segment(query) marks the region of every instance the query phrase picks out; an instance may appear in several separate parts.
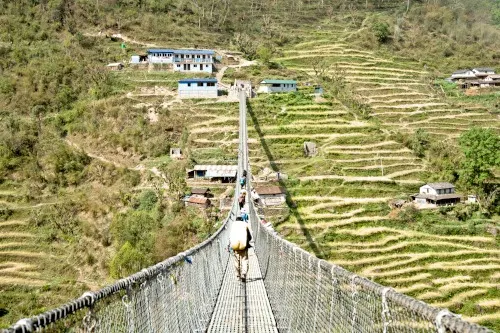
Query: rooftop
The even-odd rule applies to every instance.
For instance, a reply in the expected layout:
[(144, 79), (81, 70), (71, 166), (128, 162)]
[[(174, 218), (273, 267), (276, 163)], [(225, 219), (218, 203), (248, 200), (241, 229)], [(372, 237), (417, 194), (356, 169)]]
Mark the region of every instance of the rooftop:
[(206, 204), (209, 200), (208, 198), (202, 197), (194, 197), (192, 196), (186, 201), (190, 203), (201, 204)]
[(284, 189), (278, 186), (271, 186), (269, 187), (260, 187), (255, 189), (256, 192), (260, 195), (268, 195), (279, 194), (283, 194), (285, 193)]
[(212, 55), (216, 53), (212, 50), (202, 50), (182, 49), (165, 49), (160, 48), (156, 49), (149, 49), (148, 48), (147, 53), (163, 53), (184, 54), (189, 54)]
[(482, 67), (479, 67), (472, 69), (478, 71), (483, 72), (494, 72), (495, 70), (494, 68)]
[(213, 83), (217, 83), (217, 79), (215, 78), (193, 78), (189, 79), (182, 79), (177, 82), (180, 83), (195, 83), (202, 82)]
[(192, 190), (191, 188), (191, 193), (194, 194), (203, 194), (203, 195), (211, 191), (210, 190), (209, 188), (193, 188)]
[(220, 170), (237, 171), (238, 167), (237, 165), (195, 165), (193, 169), (194, 170)]
[(429, 186), (434, 189), (443, 189), (454, 188), (456, 187), (452, 184), (448, 182), (438, 182), (434, 183), (429, 183), (425, 185)]
[(455, 74), (464, 74), (472, 70), (468, 69), (461, 69), (459, 70), (458, 70), (452, 73)]
[(266, 79), (262, 81), (261, 80), (261, 84), (295, 84), (298, 83), (294, 80), (282, 80), (270, 79)]

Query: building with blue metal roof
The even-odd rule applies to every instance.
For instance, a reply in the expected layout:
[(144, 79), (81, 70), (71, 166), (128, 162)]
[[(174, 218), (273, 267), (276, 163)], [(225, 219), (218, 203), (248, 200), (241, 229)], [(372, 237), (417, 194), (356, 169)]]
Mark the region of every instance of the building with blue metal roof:
[(178, 94), (180, 98), (217, 98), (218, 96), (217, 79), (213, 78), (190, 78), (188, 79), (182, 79), (178, 81)]
[(297, 82), (294, 80), (282, 80), (270, 79), (266, 79), (262, 81), (261, 82), (258, 91), (259, 92), (264, 93), (287, 92), (293, 92), (297, 91)]
[(214, 58), (215, 52), (212, 50), (174, 49), (153, 48), (147, 50), (148, 58), (148, 62), (154, 64), (168, 64), (173, 71), (188, 72), (201, 72), (212, 73), (213, 69)]

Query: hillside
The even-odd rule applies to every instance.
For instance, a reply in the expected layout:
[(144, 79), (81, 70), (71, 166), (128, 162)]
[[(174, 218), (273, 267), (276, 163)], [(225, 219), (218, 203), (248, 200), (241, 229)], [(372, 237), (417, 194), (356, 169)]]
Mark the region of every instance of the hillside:
[[(281, 183), (287, 190), (290, 214), (269, 217), (283, 236), (325, 259), (435, 305), (446, 307), (479, 323), (499, 330), (499, 241), (490, 231), (500, 228), (498, 199), (493, 198), (489, 216), (466, 208), (434, 211), (393, 210), (387, 205), (393, 199), (406, 198), (427, 181), (457, 181), (461, 191), (476, 191), (479, 185), (463, 183), (456, 171), (463, 158), (458, 146), (461, 133), (474, 126), (500, 131), (498, 93), (469, 97), (441, 82), (457, 67), (491, 66), (500, 71), (498, 1), (465, 1), (451, 7), (448, 2), (410, 1), (410, 9), (396, 1), (247, 2), (153, 1), (66, 1), (0, 3), (0, 116), (3, 121), (0, 126), (0, 327), (50, 308), (177, 253), (207, 237), (218, 224), (206, 214), (180, 206), (176, 197), (205, 184), (184, 179), (184, 170), (196, 164), (227, 164), (237, 158), (237, 103), (226, 96), (216, 100), (181, 100), (176, 97), (177, 80), (196, 75), (157, 71), (103, 71), (107, 62), (124, 61), (152, 46), (213, 48), (222, 55), (225, 49), (240, 51), (250, 61), (226, 70), (221, 82), (232, 83), (236, 78), (249, 79), (255, 84), (266, 78), (299, 79), (299, 94), (261, 95), (249, 102), (250, 155), (254, 175), (268, 168), (288, 175)], [(308, 159), (303, 154), (303, 141), (316, 142), (319, 155)], [(169, 158), (170, 147), (182, 147), (187, 159), (175, 162)], [(216, 206), (227, 185), (211, 185)], [(311, 96), (313, 84), (320, 83), (326, 92), (322, 97)], [(216, 220), (224, 216), (215, 210)]]

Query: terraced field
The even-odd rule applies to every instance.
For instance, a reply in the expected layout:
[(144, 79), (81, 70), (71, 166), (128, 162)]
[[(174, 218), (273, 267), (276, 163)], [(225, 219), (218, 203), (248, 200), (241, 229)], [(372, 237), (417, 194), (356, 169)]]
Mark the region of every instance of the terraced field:
[(322, 58), (326, 59), (333, 65), (332, 70), (341, 70), (345, 75), (345, 79), (353, 86), (355, 90), (373, 110), (373, 115), (384, 122), (387, 127), (410, 132), (420, 128), (440, 139), (453, 138), (459, 136), (460, 132), (471, 126), (491, 127), (500, 130), (500, 118), (498, 114), (490, 114), (484, 107), (457, 104), (444, 99), (438, 95), (430, 88), (426, 79), (428, 75), (425, 69), (414, 63), (400, 59), (396, 60), (386, 59), (369, 51), (353, 49), (343, 40), (342, 35), (337, 33), (325, 38), (297, 45), (291, 51), (284, 50), (284, 56), (275, 60), (290, 69), (305, 71), (313, 76), (314, 72), (312, 64)]
[[(43, 202), (38, 204), (26, 204), (22, 202), (22, 197), (14, 186), (10, 186), (9, 190), (3, 190), (0, 194), (0, 204), (3, 212), (9, 212), (0, 222), (0, 307), (8, 306), (8, 312), (2, 314), (0, 323), (4, 325), (17, 320), (20, 315), (26, 316), (44, 310), (50, 306), (55, 306), (68, 300), (66, 295), (71, 294), (77, 295), (87, 289), (86, 281), (77, 281), (78, 275), (68, 261), (71, 255), (63, 245), (56, 242), (49, 246), (41, 234), (35, 232), (29, 221), (30, 213), (45, 205), (51, 205), (52, 201)], [(40, 309), (40, 304), (44, 305)]]
[[(380, 122), (359, 119), (338, 101), (318, 102), (307, 95), (309, 88), (301, 89), (307, 94), (298, 102), (284, 95), (280, 98), (262, 95), (251, 101), (252, 128), (248, 133), (257, 144), (251, 150), (251, 161), (254, 175), (266, 167), (288, 174), (288, 180), (284, 181), (292, 203), (297, 207), (286, 222), (276, 226), (279, 232), (305, 248), (355, 272), (435, 305), (449, 308), (470, 320), (500, 329), (499, 292), (500, 249), (498, 239), (488, 234), (477, 236), (459, 236), (418, 231), (412, 226), (398, 221), (388, 206), (389, 200), (417, 192), (426, 174), (425, 163), (399, 143), (391, 140), (389, 133), (395, 130), (410, 132), (422, 127), (436, 139), (454, 138), (471, 125), (500, 129), (500, 119), (483, 108), (472, 106), (458, 106), (436, 95), (425, 83), (426, 71), (409, 62), (386, 59), (371, 52), (353, 49), (339, 38), (340, 34), (325, 34), (326, 38), (297, 45), (291, 50), (284, 50), (284, 57), (275, 60), (292, 69), (314, 74), (311, 63), (320, 57), (329, 59), (345, 72), (346, 78), (372, 109), (375, 117)], [(302, 146), (305, 140), (317, 143), (319, 155), (311, 158), (304, 157)]]

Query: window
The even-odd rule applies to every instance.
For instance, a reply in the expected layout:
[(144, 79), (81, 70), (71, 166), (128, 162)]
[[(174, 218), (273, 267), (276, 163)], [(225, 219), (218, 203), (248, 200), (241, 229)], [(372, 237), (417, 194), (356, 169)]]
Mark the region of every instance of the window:
[(187, 86), (190, 87), (191, 87), (191, 83), (187, 83)]
[(177, 64), (177, 68), (180, 68), (180, 66), (181, 65)]
[(280, 84), (278, 84), (274, 83), (273, 85), (272, 83), (272, 87), (280, 87)]
[(198, 82), (197, 85), (198, 87), (202, 87), (203, 86), (203, 82)]
[(198, 65), (196, 64), (192, 65), (195, 67), (198, 67)]
[(211, 87), (215, 86), (215, 83), (213, 82), (209, 82), (208, 81), (207, 86), (213, 86)]

